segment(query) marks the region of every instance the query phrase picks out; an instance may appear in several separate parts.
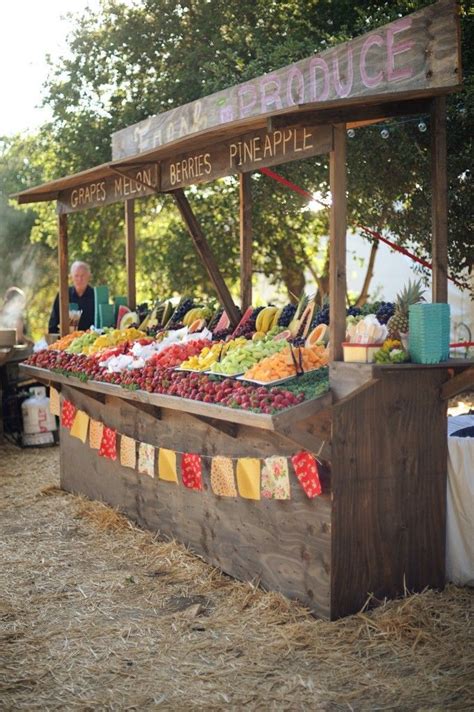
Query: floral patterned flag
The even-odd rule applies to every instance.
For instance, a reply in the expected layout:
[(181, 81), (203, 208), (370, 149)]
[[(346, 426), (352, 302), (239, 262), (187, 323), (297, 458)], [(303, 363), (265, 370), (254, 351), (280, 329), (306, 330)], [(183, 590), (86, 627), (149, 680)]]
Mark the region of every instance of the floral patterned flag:
[(61, 418), (61, 422), (62, 426), (70, 430), (72, 426), (76, 412), (76, 408), (69, 400), (64, 400), (62, 405)]
[(314, 498), (322, 493), (322, 489), (316, 460), (309, 452), (302, 451), (291, 457), (295, 472), (297, 477), (304, 491), (309, 498)]
[(176, 452), (164, 448), (160, 448), (158, 458), (158, 471), (159, 479), (172, 482), (178, 483), (176, 460)]
[(260, 500), (260, 460), (256, 458), (238, 458), (236, 471), (238, 490), (241, 497), (256, 500)]
[(127, 467), (135, 469), (136, 465), (136, 441), (132, 438), (121, 434), (120, 441), (120, 463), (123, 467)]
[(263, 498), (285, 500), (290, 498), (290, 488), (287, 457), (274, 457), (266, 458), (262, 469), (261, 486), (261, 494)]
[(211, 468), (211, 485), (214, 495), (226, 497), (237, 497), (237, 492), (234, 479), (232, 459), (220, 456), (217, 456), (212, 459)]
[(181, 467), (183, 484), (188, 488), (201, 491), (203, 489), (202, 482), (202, 469), (201, 458), (199, 455), (190, 453), (184, 453), (182, 457)]
[(139, 445), (138, 468), (139, 472), (147, 475), (151, 477), (155, 477), (155, 446), (145, 443), (140, 443)]
[(84, 444), (87, 439), (88, 430), (89, 422), (89, 417), (83, 410), (78, 410), (74, 418), (70, 432), (71, 436), (79, 438)]
[(60, 401), (59, 392), (54, 388), (50, 386), (50, 392), (49, 396), (50, 402), (50, 413), (56, 416), (60, 416)]
[(101, 456), (115, 461), (117, 458), (117, 451), (116, 446), (117, 434), (115, 429), (104, 426), (103, 431), (101, 443), (99, 451), (99, 455)]
[(101, 422), (93, 419), (90, 420), (89, 435), (89, 446), (93, 449), (99, 450), (101, 445), (102, 439), (103, 430), (104, 426)]

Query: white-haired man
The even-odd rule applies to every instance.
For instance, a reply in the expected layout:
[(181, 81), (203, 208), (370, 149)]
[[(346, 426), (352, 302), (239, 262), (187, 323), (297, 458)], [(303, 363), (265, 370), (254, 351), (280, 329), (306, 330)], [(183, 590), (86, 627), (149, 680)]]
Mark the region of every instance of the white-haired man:
[[(82, 313), (78, 325), (78, 330), (87, 330), (94, 322), (94, 290), (89, 284), (91, 273), (89, 265), (85, 262), (79, 261), (75, 261), (71, 266), (70, 275), (73, 285), (69, 287), (69, 302), (77, 304)], [(55, 299), (49, 320), (48, 329), (48, 333), (57, 333), (59, 330), (59, 322), (60, 318), (59, 309), (59, 293)]]

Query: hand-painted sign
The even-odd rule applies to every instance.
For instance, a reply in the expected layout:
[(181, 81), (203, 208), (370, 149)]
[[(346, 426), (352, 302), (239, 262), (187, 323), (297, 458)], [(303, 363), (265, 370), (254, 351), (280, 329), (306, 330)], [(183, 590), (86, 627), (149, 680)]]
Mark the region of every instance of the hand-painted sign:
[(112, 152), (114, 160), (136, 155), (218, 126), (238, 124), (250, 119), (267, 117), (292, 108), (305, 106), (316, 109), (402, 98), (411, 98), (445, 92), (461, 83), (458, 9), (454, 0), (441, 0), (434, 4), (367, 34), (256, 79), (230, 88), (145, 120), (115, 133), (112, 138)]
[(209, 146), (208, 150), (189, 152), (161, 161), (161, 191), (167, 191), (198, 183), (211, 181), (217, 178), (241, 172), (245, 172), (329, 152), (333, 146), (333, 136), (332, 127), (320, 126), (315, 128), (307, 127), (286, 128), (269, 132), (263, 130), (257, 131)]
[(113, 176), (108, 176), (99, 180), (85, 183), (61, 191), (58, 197), (57, 213), (70, 213), (90, 208), (94, 208), (121, 201), (156, 194), (158, 189), (158, 167), (155, 163), (145, 165), (135, 169), (122, 169)]

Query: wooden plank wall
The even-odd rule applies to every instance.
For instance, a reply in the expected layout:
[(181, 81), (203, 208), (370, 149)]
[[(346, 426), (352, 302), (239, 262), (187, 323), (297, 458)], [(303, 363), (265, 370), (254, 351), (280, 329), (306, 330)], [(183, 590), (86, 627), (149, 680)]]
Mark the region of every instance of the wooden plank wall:
[(331, 612), (333, 619), (355, 612), (362, 607), (370, 592), (379, 599), (401, 595), (405, 590), (420, 591), (427, 586), (441, 589), (444, 585), (447, 454), (447, 430), (446, 405), (439, 397), (439, 388), (448, 375), (443, 369), (377, 372), (377, 380), (368, 387), (362, 387), (353, 398), (349, 397), (333, 406), (332, 481), (333, 505), (332, 528), (332, 581)]
[[(310, 501), (304, 494), (294, 476), (290, 472), (292, 500), (285, 502), (219, 498), (211, 492), (209, 478), (209, 461), (205, 461), (204, 492), (192, 492), (183, 486), (154, 479), (100, 457), (96, 452), (61, 429), (61, 485), (66, 490), (80, 493), (119, 508), (145, 528), (158, 531), (165, 537), (175, 537), (212, 564), (241, 580), (259, 580), (261, 585), (301, 601), (319, 616), (329, 618), (330, 578), (331, 503), (329, 494)], [(195, 452), (205, 455), (254, 456), (263, 457), (277, 454), (290, 455), (298, 449), (290, 443), (283, 443), (277, 434), (264, 432), (244, 426), (231, 426), (226, 433), (206, 420), (186, 414), (163, 409), (159, 420), (151, 414), (139, 410), (132, 404), (114, 396), (105, 396), (105, 403), (98, 402), (88, 394), (65, 384), (61, 394), (96, 418), (139, 440), (164, 447)]]

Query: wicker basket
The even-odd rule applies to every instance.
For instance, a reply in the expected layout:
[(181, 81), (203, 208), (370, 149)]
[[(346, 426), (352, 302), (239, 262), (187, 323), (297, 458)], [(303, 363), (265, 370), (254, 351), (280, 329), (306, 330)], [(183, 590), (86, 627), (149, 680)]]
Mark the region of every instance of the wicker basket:
[(449, 303), (438, 303), (430, 304), (420, 303), (409, 306), (409, 352), (412, 361), (416, 363), (429, 364), (437, 363), (449, 359), (450, 311)]

